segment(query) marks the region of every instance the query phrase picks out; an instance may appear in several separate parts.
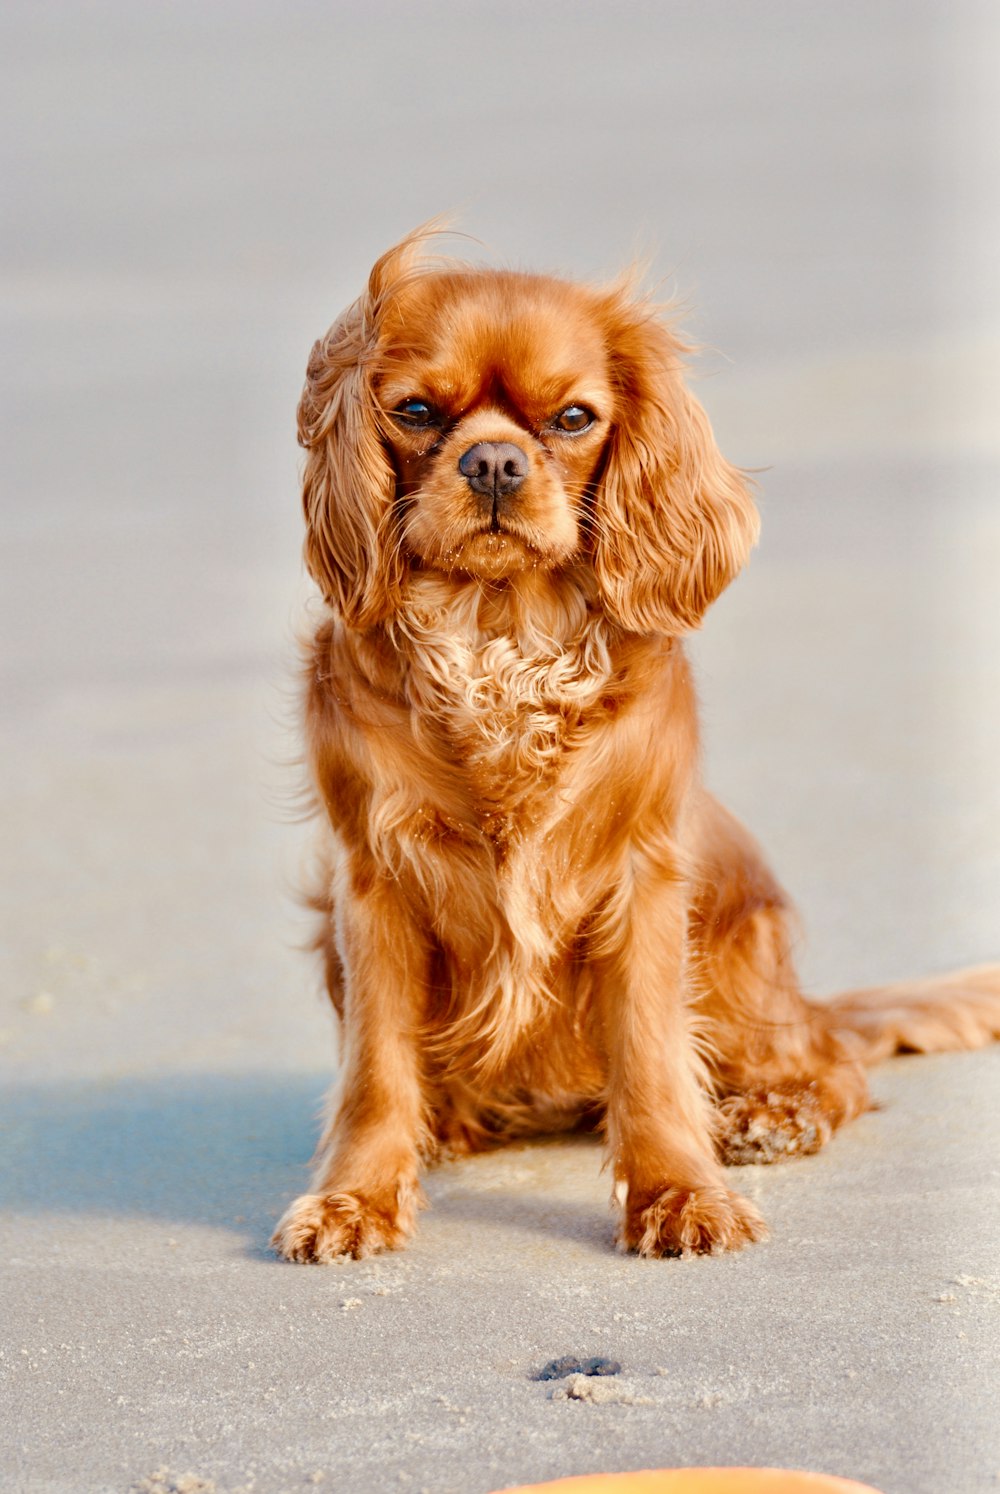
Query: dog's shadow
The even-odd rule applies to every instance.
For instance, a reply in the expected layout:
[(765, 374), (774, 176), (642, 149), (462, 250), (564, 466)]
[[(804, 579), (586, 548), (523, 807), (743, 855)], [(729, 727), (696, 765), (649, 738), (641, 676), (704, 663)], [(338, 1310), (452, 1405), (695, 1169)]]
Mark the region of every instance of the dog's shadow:
[[(143, 1218), (227, 1229), (237, 1234), (251, 1257), (269, 1257), (268, 1240), (276, 1218), (291, 1197), (305, 1189), (328, 1075), (257, 1073), (150, 1076), (105, 1083), (74, 1082), (12, 1086), (0, 1101), (0, 1207), (6, 1214)], [(447, 1230), (500, 1228), (525, 1236), (545, 1235), (607, 1250), (611, 1233), (602, 1186), (587, 1188), (599, 1171), (599, 1148), (594, 1137), (544, 1140), (449, 1163), (429, 1173), (428, 1188), (435, 1226)], [(551, 1188), (548, 1175), (558, 1176), (565, 1161), (572, 1173), (568, 1188)]]

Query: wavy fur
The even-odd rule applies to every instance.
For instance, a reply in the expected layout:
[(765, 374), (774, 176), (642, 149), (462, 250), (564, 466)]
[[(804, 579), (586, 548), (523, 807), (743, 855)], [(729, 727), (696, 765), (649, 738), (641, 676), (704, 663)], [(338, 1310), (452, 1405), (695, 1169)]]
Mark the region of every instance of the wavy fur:
[(299, 411), (307, 564), (329, 606), (306, 651), (305, 737), (324, 828), (313, 900), (330, 995), (342, 1022), (343, 1062), (310, 1193), (291, 1204), (274, 1237), (287, 1258), (320, 1261), (400, 1246), (415, 1223), (421, 1166), (441, 1148), (470, 1149), (542, 1130), (597, 1124), (605, 1132), (621, 1246), (649, 1255), (735, 1249), (764, 1235), (757, 1211), (729, 1187), (721, 1164), (812, 1152), (869, 1103), (864, 1065), (894, 1050), (975, 1047), (1000, 1030), (1000, 967), (843, 997), (828, 1008), (805, 1000), (793, 966), (790, 907), (750, 836), (700, 785), (696, 706), (681, 639), (746, 561), (758, 527), (747, 481), (718, 451), (706, 415), (683, 382), (684, 345), (653, 309), (622, 286), (604, 288), (426, 259), (420, 232), (377, 261), (365, 293), (314, 347)]

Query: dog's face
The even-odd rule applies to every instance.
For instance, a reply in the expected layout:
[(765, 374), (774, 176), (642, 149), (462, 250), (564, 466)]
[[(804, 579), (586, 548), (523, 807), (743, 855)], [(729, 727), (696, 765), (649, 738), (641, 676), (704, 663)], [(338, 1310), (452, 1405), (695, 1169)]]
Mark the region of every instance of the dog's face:
[(542, 574), (553, 587), (586, 565), (607, 615), (628, 631), (675, 634), (697, 625), (705, 609), (741, 567), (756, 536), (757, 517), (742, 477), (719, 453), (703, 410), (682, 383), (682, 345), (646, 304), (622, 286), (592, 287), (545, 277), (459, 266), (432, 267), (420, 262), (421, 235), (415, 235), (376, 263), (365, 294), (314, 347), (299, 413), (299, 437), (309, 454), (304, 479), (307, 566), (350, 627), (368, 629), (392, 618), (414, 569), (432, 569), (464, 584), (516, 585), (524, 573)]
[(384, 317), (381, 368), (375, 379), (375, 392), (396, 474), (402, 544), (422, 566), (492, 581), (564, 563), (580, 551), (588, 515), (588, 499), (617, 410), (607, 349), (589, 297), (578, 287), (535, 277), (437, 274), (405, 286)]

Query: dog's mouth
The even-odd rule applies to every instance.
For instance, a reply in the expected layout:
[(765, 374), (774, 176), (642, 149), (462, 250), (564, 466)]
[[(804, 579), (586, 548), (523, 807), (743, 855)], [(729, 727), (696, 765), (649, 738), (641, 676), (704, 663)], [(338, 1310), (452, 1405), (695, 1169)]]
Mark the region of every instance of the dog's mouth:
[(537, 536), (526, 532), (522, 526), (494, 509), (492, 513), (468, 528), (457, 544), (450, 545), (444, 558), (448, 568), (487, 580), (497, 580), (528, 570), (533, 570), (546, 564), (546, 553)]
[(510, 515), (502, 512), (495, 501), (491, 513), (474, 532), (475, 534), (502, 538), (532, 546), (532, 540), (516, 522), (511, 520)]
[(500, 534), (505, 532), (505, 527), (501, 521), (499, 511), (499, 501), (494, 498), (488, 530), (489, 534)]

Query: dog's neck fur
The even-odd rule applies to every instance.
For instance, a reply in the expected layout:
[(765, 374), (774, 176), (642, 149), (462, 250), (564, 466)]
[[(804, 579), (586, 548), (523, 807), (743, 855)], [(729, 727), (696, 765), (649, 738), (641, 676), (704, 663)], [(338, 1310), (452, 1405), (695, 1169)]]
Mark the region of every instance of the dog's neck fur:
[(458, 589), (450, 579), (444, 587), (433, 577), (417, 575), (391, 633), (407, 664), (406, 690), (417, 726), (426, 722), (442, 730), (486, 801), (511, 802), (549, 779), (585, 712), (595, 704), (613, 677), (610, 630), (607, 619), (591, 608), (584, 585), (574, 579), (554, 588), (548, 577), (545, 587), (485, 587), (476, 581)]

